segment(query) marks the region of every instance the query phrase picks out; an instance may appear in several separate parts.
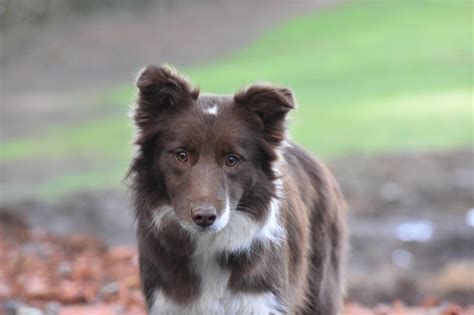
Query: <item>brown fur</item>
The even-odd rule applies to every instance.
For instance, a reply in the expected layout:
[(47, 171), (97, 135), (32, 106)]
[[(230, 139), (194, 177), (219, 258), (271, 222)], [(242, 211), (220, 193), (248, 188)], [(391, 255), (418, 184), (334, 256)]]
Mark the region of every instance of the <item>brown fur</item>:
[[(199, 96), (199, 91), (192, 88), (189, 82), (170, 67), (148, 66), (137, 81), (139, 92), (134, 118), (138, 131), (136, 142), (139, 150), (131, 166), (130, 175), (133, 180), (140, 254), (140, 268), (145, 296), (150, 309), (156, 289), (163, 291), (170, 300), (183, 305), (192, 303), (202, 294), (200, 272), (192, 267), (193, 254), (197, 246), (190, 212), (194, 207), (203, 205), (215, 207), (218, 217), (223, 215), (226, 200), (230, 200), (232, 211), (240, 211), (250, 216), (260, 225), (268, 218), (270, 201), (277, 197), (276, 179), (282, 180), (284, 197), (280, 201), (280, 223), (286, 232), (286, 237), (281, 244), (252, 241), (251, 250), (244, 252), (220, 251), (215, 258), (223, 269), (231, 273), (226, 287), (233, 292), (273, 293), (278, 300), (280, 312), (292, 314), (339, 314), (343, 294), (343, 265), (346, 242), (344, 202), (336, 181), (324, 166), (294, 144), (282, 145), (285, 140), (285, 115), (296, 106), (291, 91), (285, 88), (262, 85), (255, 85), (232, 96)], [(153, 215), (165, 205), (172, 205), (175, 218), (164, 220), (159, 231), (152, 223)], [(189, 160), (182, 163), (175, 161), (175, 151), (183, 146), (189, 154)], [(229, 167), (225, 165), (226, 157), (237, 152), (240, 159), (236, 166)], [(215, 105), (219, 106), (219, 116), (207, 115), (202, 110)], [(278, 173), (274, 172), (278, 163)]]

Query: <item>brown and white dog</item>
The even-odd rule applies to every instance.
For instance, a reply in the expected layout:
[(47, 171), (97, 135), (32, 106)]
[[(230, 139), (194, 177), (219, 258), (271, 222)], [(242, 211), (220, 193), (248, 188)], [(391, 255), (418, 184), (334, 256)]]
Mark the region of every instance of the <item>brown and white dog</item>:
[(137, 152), (130, 169), (136, 212), (142, 285), (150, 314), (339, 314), (343, 292), (342, 265), (346, 242), (344, 201), (336, 182), (326, 167), (285, 138), (285, 121), (287, 113), (295, 107), (295, 101), (289, 89), (267, 85), (254, 85), (231, 96), (203, 95), (171, 67), (149, 66), (139, 74), (137, 85), (139, 90), (133, 118), (138, 130), (136, 141)]

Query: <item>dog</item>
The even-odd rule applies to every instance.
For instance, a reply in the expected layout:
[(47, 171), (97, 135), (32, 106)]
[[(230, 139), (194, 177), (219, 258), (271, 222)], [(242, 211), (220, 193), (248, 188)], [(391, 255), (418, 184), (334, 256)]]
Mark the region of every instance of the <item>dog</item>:
[(343, 296), (343, 266), (346, 244), (345, 203), (337, 183), (327, 168), (287, 138), (285, 129), (287, 113), (296, 107), (291, 89), (265, 84), (255, 84), (232, 95), (203, 95), (172, 67), (150, 65), (141, 72), (137, 80), (138, 94), (132, 116), (137, 129), (135, 142), (136, 150), (129, 172), (135, 209), (141, 280), (149, 314), (312, 314), (331, 315), (340, 313)]

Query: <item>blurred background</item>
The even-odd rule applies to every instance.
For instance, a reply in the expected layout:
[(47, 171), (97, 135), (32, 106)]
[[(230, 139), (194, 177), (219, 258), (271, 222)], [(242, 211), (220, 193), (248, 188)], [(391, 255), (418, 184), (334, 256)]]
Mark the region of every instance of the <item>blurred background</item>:
[(136, 73), (147, 64), (172, 63), (205, 92), (231, 93), (255, 81), (264, 80), (291, 87), (298, 100), (298, 109), (292, 113), (290, 133), (293, 139), (327, 162), (340, 182), (350, 207), (351, 254), (348, 270), (348, 300), (371, 305), (400, 299), (406, 303), (420, 303), (428, 298), (465, 304), (474, 303), (473, 31), (473, 2), (469, 0), (384, 0), (252, 1), (210, 0), (205, 1), (141, 0), (130, 1), (56, 0), (0, 0), (1, 166), (1, 218), (9, 222), (15, 217), (24, 219), (31, 227), (66, 237), (78, 233), (87, 234), (112, 245), (135, 245), (133, 222), (128, 192), (123, 180), (132, 155), (131, 144), (133, 129), (127, 113), (135, 95), (134, 81)]

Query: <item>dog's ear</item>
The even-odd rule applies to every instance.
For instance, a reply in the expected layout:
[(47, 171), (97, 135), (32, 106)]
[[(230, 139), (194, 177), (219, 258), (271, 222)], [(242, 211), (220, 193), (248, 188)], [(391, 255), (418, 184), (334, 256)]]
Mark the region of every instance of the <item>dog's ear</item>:
[(253, 113), (256, 114), (262, 125), (263, 131), (265, 136), (270, 143), (277, 145), (285, 138), (285, 121), (287, 113), (291, 110), (295, 108), (296, 104), (292, 91), (287, 88), (261, 84), (257, 84), (251, 86), (246, 89), (236, 93), (234, 96), (234, 102), (239, 106), (241, 106)]
[(139, 90), (135, 112), (133, 117), (138, 128), (143, 129), (150, 125), (157, 117), (161, 112), (182, 106), (189, 105), (192, 101), (197, 99), (199, 95), (199, 90), (192, 88), (191, 84), (172, 67), (165, 65), (163, 66), (149, 65), (139, 75), (136, 84)]

